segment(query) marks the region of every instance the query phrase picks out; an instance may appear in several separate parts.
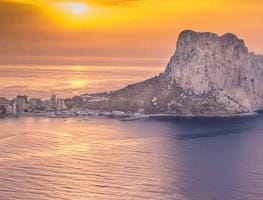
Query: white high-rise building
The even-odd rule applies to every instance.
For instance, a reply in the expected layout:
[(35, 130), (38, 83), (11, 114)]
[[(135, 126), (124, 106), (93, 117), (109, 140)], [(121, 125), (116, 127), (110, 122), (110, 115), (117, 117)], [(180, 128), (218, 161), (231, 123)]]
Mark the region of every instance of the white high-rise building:
[(13, 113), (17, 113), (17, 105), (15, 101), (12, 106), (12, 111)]
[(52, 95), (50, 101), (50, 108), (52, 109), (56, 109), (57, 107), (57, 102), (56, 95)]
[(57, 110), (63, 110), (67, 108), (67, 106), (65, 104), (65, 100), (63, 99), (57, 99)]

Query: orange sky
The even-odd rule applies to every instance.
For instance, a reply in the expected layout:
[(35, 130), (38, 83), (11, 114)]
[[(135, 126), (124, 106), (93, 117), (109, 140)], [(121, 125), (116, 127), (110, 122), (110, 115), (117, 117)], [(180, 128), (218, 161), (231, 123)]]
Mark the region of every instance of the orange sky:
[(51, 64), (122, 65), (147, 65), (156, 66), (165, 65), (169, 58), (173, 54), (179, 32), (185, 29), (192, 29), (198, 31), (208, 31), (220, 34), (227, 32), (233, 32), (246, 41), (246, 43), (250, 50), (259, 53), (263, 53), (263, 28), (262, 24), (263, 14), (263, 1), (259, 0), (164, 0), (83, 0), (76, 1), (72, 0), (5, 0), (0, 2), (0, 25), (1, 29), (0, 40), (0, 58), (1, 64), (21, 64), (26, 63)]

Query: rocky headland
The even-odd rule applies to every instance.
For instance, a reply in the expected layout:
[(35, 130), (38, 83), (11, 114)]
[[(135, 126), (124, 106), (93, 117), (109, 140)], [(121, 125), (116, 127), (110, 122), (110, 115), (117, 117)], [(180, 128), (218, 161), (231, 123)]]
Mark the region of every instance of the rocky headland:
[(153, 78), (131, 85), (119, 90), (110, 92), (95, 94), (88, 94), (81, 96), (82, 100), (72, 104), (73, 109), (88, 110), (95, 110), (105, 112), (120, 111), (130, 113), (153, 114), (172, 114), (186, 116), (213, 116), (230, 115), (246, 113), (252, 113), (263, 109), (263, 56), (249, 52), (243, 40), (230, 33), (219, 36), (213, 33), (200, 33), (188, 30), (182, 32), (179, 37), (176, 50), (164, 72)]

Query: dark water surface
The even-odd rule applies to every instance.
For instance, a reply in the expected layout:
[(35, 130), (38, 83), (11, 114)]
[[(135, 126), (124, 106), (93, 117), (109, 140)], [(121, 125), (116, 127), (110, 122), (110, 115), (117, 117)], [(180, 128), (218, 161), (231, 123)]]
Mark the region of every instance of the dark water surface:
[(254, 200), (263, 200), (263, 115), (253, 117), (227, 118), (172, 119), (168, 118), (163, 118), (131, 122), (122, 122), (112, 119), (93, 119), (89, 121), (79, 121), (75, 119), (70, 119), (66, 121), (62, 119), (29, 118), (0, 119), (0, 200), (138, 200), (209, 200), (213, 199)]

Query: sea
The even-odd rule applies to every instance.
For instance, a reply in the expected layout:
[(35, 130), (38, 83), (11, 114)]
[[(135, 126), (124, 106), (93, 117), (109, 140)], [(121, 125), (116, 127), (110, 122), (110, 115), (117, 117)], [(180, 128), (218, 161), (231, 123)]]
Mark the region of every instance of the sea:
[(7, 200), (259, 200), (263, 199), (263, 114), (255, 116), (232, 117), (190, 118), (158, 117), (128, 122), (107, 118), (93, 118), (84, 121), (76, 118), (66, 119), (33, 118), (29, 117), (13, 118), (0, 118), (0, 200)]
[(50, 99), (51, 95), (54, 94), (59, 98), (68, 98), (77, 95), (89, 93), (95, 93), (116, 90), (133, 83), (139, 82), (152, 77), (164, 71), (163, 66), (84, 66), (75, 66), (43, 65), (0, 65), (0, 97), (6, 97), (10, 99), (14, 98), (18, 95), (26, 95), (30, 98), (35, 97), (45, 99)]
[[(80, 120), (76, 118), (64, 119), (56, 119), (32, 117), (8, 118), (0, 118), (0, 200), (259, 200), (263, 199), (263, 114), (255, 116), (251, 116), (220, 118), (184, 118), (158, 117), (129, 122), (125, 122), (108, 118), (92, 118), (88, 120)], [(119, 89), (125, 86), (151, 77), (163, 71), (163, 67), (117, 66), (43, 66), (23, 65), (15, 66), (1, 65), (0, 70), (0, 96), (12, 98), (19, 94), (47, 99), (54, 93), (60, 98), (71, 97), (75, 95), (100, 92)]]

